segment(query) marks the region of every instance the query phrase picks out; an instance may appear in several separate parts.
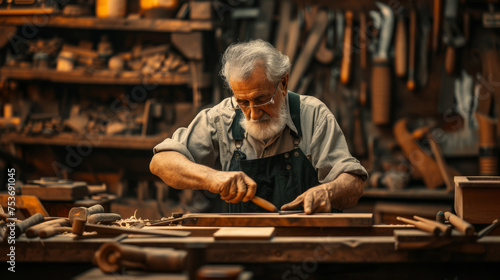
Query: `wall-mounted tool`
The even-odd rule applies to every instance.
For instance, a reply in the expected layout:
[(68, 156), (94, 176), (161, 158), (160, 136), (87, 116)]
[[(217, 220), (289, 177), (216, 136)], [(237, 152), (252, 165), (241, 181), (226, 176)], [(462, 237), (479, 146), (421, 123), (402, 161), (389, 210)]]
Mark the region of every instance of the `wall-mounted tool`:
[(401, 78), (406, 76), (407, 70), (407, 51), (408, 47), (407, 44), (407, 40), (406, 21), (404, 12), (403, 11), (398, 14), (398, 18), (396, 26), (395, 37), (395, 64), (394, 64), (396, 76)]
[(445, 5), (445, 11), (443, 28), (444, 30), (443, 43), (447, 45), (446, 53), (445, 58), (445, 68), (447, 73), (451, 75), (455, 72), (456, 64), (455, 66), (456, 58), (456, 49), (464, 46), (466, 41), (458, 26), (458, 10), (459, 0), (446, 0)]
[(368, 88), (367, 83), (368, 79), (367, 66), (367, 33), (366, 14), (363, 10), (360, 14), (360, 30), (359, 37), (360, 47), (359, 45), (360, 51), (360, 61), (361, 79), (360, 86), (359, 101), (360, 105), (364, 107), (366, 105), (368, 93)]
[(328, 10), (328, 23), (327, 28), (325, 32), (325, 35), (322, 40), (315, 54), (315, 59), (324, 64), (329, 64), (333, 61), (335, 53), (335, 37), (334, 39), (335, 33), (335, 27), (334, 22), (335, 14), (332, 10)]
[(317, 14), (316, 18), (307, 38), (306, 42), (291, 72), (289, 84), (289, 90), (296, 91), (299, 87), (299, 83), (300, 79), (306, 71), (310, 61), (314, 54), (316, 49), (319, 44), (328, 23), (328, 13), (324, 10), (319, 10)]
[(352, 11), (347, 10), (345, 14), (345, 28), (343, 46), (343, 52), (341, 68), (340, 77), (340, 81), (344, 84), (348, 84), (350, 80), (351, 76), (352, 61), (351, 56), (352, 58), (352, 39), (353, 19), (353, 15)]
[(432, 50), (434, 55), (436, 55), (439, 49), (439, 40), (441, 28), (442, 5), (442, 0), (434, 0), (433, 11), (433, 17), (432, 38)]
[(420, 28), (418, 32), (421, 35), (417, 36), (421, 39), (419, 40), (418, 53), (418, 63), (416, 77), (417, 84), (417, 88), (422, 89), (427, 85), (428, 81), (428, 53), (429, 35), (431, 27), (430, 22), (430, 14), (429, 7), (424, 4), (419, 10), (418, 16), (418, 20)]
[(498, 175), (498, 149), (496, 133), (497, 120), (482, 113), (476, 112), (475, 115), (479, 125), (479, 171), (481, 176), (493, 176)]
[(408, 74), (408, 78), (407, 87), (409, 90), (414, 91), (416, 87), (415, 76), (415, 63), (416, 55), (415, 53), (417, 37), (417, 13), (416, 9), (413, 5), (410, 12), (410, 36), (409, 41)]
[(387, 5), (377, 1), (376, 4), (380, 10), (380, 14), (373, 11), (369, 14), (375, 19), (374, 14), (379, 14), (381, 21), (380, 33), (377, 45), (372, 56), (373, 57), (372, 78), (371, 82), (372, 102), (372, 119), (374, 124), (379, 125), (389, 124), (390, 118), (391, 86), (391, 73), (388, 54), (392, 36), (394, 24), (394, 15), (392, 9)]

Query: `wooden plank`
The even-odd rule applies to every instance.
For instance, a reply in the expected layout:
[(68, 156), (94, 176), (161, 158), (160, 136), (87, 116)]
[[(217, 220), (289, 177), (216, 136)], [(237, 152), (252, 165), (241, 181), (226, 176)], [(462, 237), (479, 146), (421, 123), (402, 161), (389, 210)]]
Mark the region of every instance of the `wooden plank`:
[[(88, 73), (83, 70), (65, 71), (58, 71), (55, 69), (44, 69), (42, 70), (29, 68), (9, 67), (2, 67), (0, 70), (0, 76), (3, 81), (8, 79), (29, 80), (44, 80), (59, 83), (78, 83), (101, 84), (137, 85), (147, 84), (166, 85), (175, 85), (192, 84), (192, 79), (189, 73), (182, 74), (156, 75), (143, 77), (136, 73), (129, 71), (132, 75), (117, 76), (110, 71), (103, 70), (92, 73)], [(209, 74), (201, 72), (197, 78), (198, 87), (203, 88), (211, 85), (211, 78)], [(126, 72), (121, 73), (125, 74)]]
[(51, 137), (41, 136), (29, 136), (20, 135), (17, 133), (6, 133), (1, 136), (0, 143), (9, 143), (25, 145), (36, 145), (75, 146), (80, 145), (83, 143), (89, 143), (92, 147), (103, 148), (112, 148), (150, 150), (152, 150), (154, 146), (164, 140), (168, 135), (146, 137), (138, 136), (114, 136), (90, 135), (87, 137), (79, 137), (69, 133), (62, 133)]
[[(398, 251), (394, 249), (395, 240), (394, 236), (354, 236), (280, 237), (275, 237), (270, 240), (229, 241), (215, 241), (213, 237), (189, 237), (185, 238), (149, 237), (130, 236), (120, 242), (124, 244), (147, 247), (152, 246), (160, 248), (186, 249), (195, 244), (205, 248), (205, 259), (213, 263), (228, 263), (295, 262), (302, 263), (306, 256), (318, 257), (317, 262), (357, 263), (362, 262), (384, 263), (433, 262), (441, 263), (467, 261), (473, 262), (500, 261), (500, 236), (486, 236), (477, 242), (488, 250), (482, 255), (472, 254), (459, 254), (445, 250), (422, 250), (417, 254), (406, 251)], [(104, 238), (97, 236), (90, 236), (77, 239), (71, 234), (52, 237), (44, 240), (38, 238), (28, 239), (22, 236), (16, 240), (16, 261), (77, 262), (90, 262), (96, 250), (104, 243), (117, 241), (110, 238)], [(8, 260), (8, 246), (0, 246), (0, 261)]]
[(307, 215), (302, 213), (286, 215), (280, 215), (277, 213), (242, 213), (232, 214), (219, 213), (215, 214), (186, 214), (183, 216), (182, 225), (187, 226), (206, 226), (253, 227), (363, 227), (372, 226), (373, 213), (316, 213), (311, 215)]
[(71, 182), (63, 184), (57, 183), (51, 185), (29, 184), (21, 185), (21, 191), (23, 195), (30, 195), (35, 196), (41, 200), (56, 201), (72, 201), (83, 198), (89, 194), (87, 186), (85, 182)]
[(213, 234), (214, 240), (269, 240), (274, 234), (275, 228), (273, 227), (230, 227), (226, 228), (221, 228)]
[(132, 31), (163, 32), (179, 32), (208, 31), (214, 29), (214, 23), (209, 20), (189, 20), (167, 19), (132, 19), (84, 17), (70, 17), (58, 16), (42, 15), (36, 17), (16, 16), (0, 17), (0, 24), (7, 25), (21, 25), (32, 24), (36, 26), (55, 27), (77, 29), (115, 30)]

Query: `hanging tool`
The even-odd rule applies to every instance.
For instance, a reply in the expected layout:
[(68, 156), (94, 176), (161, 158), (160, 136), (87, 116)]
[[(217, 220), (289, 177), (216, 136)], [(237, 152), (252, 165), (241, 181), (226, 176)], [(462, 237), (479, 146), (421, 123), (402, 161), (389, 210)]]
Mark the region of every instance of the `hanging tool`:
[[(494, 176), (498, 175), (498, 150), (496, 132), (497, 120), (482, 113), (476, 112), (475, 115), (479, 125), (479, 171), (481, 176)], [(477, 88), (480, 85), (476, 85)]]
[(439, 40), (441, 27), (442, 5), (442, 0), (434, 0), (433, 13), (433, 17), (432, 38), (432, 49), (434, 56), (436, 55), (439, 49)]
[(340, 74), (340, 67), (342, 60), (342, 49), (344, 38), (344, 32), (345, 20), (344, 13), (340, 10), (336, 10), (335, 15), (335, 31), (336, 43), (335, 43), (337, 47), (335, 51), (334, 60), (331, 67), (330, 71), (329, 86), (329, 92), (334, 95), (334, 101), (328, 105), (334, 114), (339, 124), (343, 123), (342, 122), (342, 115), (341, 111), (342, 99), (338, 85)]
[(405, 18), (404, 11), (401, 11), (398, 15), (398, 19), (396, 27), (395, 40), (395, 72), (396, 76), (401, 77), (405, 77), (407, 72), (407, 39)]
[(335, 52), (334, 42), (335, 38), (334, 37), (335, 30), (334, 21), (335, 15), (332, 10), (328, 10), (328, 24), (325, 33), (326, 33), (321, 42), (315, 54), (315, 59), (323, 64), (329, 64), (333, 61), (334, 57), (334, 50)]
[(360, 14), (360, 32), (359, 36), (360, 46), (360, 63), (361, 77), (359, 97), (359, 102), (362, 107), (366, 105), (368, 93), (368, 89), (367, 82), (368, 78), (367, 67), (367, 40), (366, 36), (367, 32), (366, 23), (366, 14), (363, 10)]
[(414, 91), (416, 87), (415, 76), (415, 62), (416, 56), (415, 52), (417, 36), (417, 14), (416, 9), (413, 5), (410, 12), (410, 29), (409, 48), (408, 77), (407, 87), (410, 91)]
[(311, 59), (314, 54), (328, 23), (328, 13), (324, 10), (319, 10), (317, 14), (316, 18), (307, 38), (305, 45), (298, 57), (294, 67), (291, 73), (289, 84), (289, 90), (296, 91), (299, 87), (299, 83), (300, 79), (306, 71)]
[[(374, 124), (381, 125), (388, 124), (390, 120), (391, 85), (391, 73), (389, 63), (389, 58), (388, 54), (391, 41), (394, 24), (394, 15), (392, 9), (387, 5), (380, 2), (376, 2), (377, 7), (379, 7), (380, 11), (381, 28), (377, 46), (373, 54), (373, 62), (371, 88), (372, 94), (372, 119)], [(377, 12), (372, 11), (370, 14), (375, 21), (377, 16), (373, 16)]]
[(276, 35), (275, 46), (280, 52), (285, 53), (285, 49), (287, 38), (289, 35), (290, 21), (292, 6), (291, 0), (281, 0), (279, 4), (280, 10), (279, 20), (278, 27), (276, 31)]
[(444, 34), (443, 39), (443, 43), (447, 45), (445, 59), (445, 66), (446, 72), (450, 75), (454, 74), (456, 66), (455, 64), (456, 60), (456, 49), (461, 47), (465, 45), (465, 37), (461, 33), (458, 27), (458, 10), (459, 0), (446, 0), (445, 5), (445, 12), (443, 28)]
[(345, 28), (343, 46), (343, 52), (340, 76), (340, 81), (344, 84), (348, 84), (350, 80), (351, 76), (352, 54), (352, 39), (353, 19), (353, 15), (352, 11), (348, 10), (345, 14)]
[(430, 28), (430, 14), (428, 6), (424, 4), (420, 8), (418, 16), (418, 20), (420, 28), (419, 31), (420, 36), (418, 36), (420, 39), (418, 49), (419, 50), (417, 72), (416, 79), (418, 88), (423, 89), (427, 85), (428, 81), (428, 49)]

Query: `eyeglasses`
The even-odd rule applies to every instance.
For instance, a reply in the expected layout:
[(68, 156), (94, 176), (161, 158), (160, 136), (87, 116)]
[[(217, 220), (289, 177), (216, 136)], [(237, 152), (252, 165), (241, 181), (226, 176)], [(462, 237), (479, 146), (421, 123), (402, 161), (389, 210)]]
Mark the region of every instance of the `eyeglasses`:
[[(238, 104), (241, 109), (254, 108), (265, 106), (270, 104), (274, 104), (274, 98), (278, 88), (280, 80), (276, 85), (275, 90), (272, 97), (269, 100), (261, 102), (257, 101), (253, 101), (254, 105), (248, 105), (249, 103), (250, 102), (246, 100), (242, 101), (237, 101)], [(255, 104), (256, 103), (258, 104)]]

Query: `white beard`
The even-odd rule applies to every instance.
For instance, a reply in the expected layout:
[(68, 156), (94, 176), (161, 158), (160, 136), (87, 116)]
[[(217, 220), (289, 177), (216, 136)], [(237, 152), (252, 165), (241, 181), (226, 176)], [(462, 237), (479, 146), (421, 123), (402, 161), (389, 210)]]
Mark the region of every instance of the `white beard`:
[(268, 114), (264, 112), (264, 115), (258, 120), (247, 120), (246, 117), (241, 119), (240, 123), (243, 128), (253, 137), (260, 140), (266, 141), (277, 135), (282, 132), (286, 124), (287, 106), (287, 102), (282, 99), (280, 107), (280, 112), (279, 116), (275, 118), (271, 118)]

